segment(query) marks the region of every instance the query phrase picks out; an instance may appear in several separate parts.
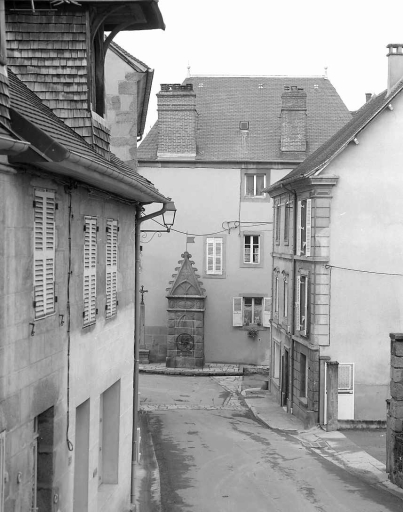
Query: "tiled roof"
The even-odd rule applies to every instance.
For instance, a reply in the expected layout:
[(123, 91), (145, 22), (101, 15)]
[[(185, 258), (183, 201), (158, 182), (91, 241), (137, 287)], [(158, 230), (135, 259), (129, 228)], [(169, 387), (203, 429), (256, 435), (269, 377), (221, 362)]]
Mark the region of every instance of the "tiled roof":
[(142, 176), (112, 154), (110, 162), (101, 156), (73, 130), (69, 127), (52, 112), (47, 106), (43, 104), (39, 97), (28, 88), (13, 72), (9, 71), (10, 94), (11, 108), (15, 109), (18, 113), (67, 150), (86, 159), (109, 169), (111, 174), (116, 173), (124, 176), (130, 179), (134, 188), (138, 184), (144, 186), (153, 194), (157, 194), (164, 198), (158, 191), (151, 182)]
[(285, 176), (285, 177), (268, 188), (269, 191), (276, 189), (282, 183), (288, 183), (298, 179), (310, 176), (322, 169), (352, 141), (358, 136), (359, 132), (365, 128), (382, 110), (388, 106), (394, 97), (402, 91), (403, 87), (403, 80), (394, 86), (394, 88), (388, 96), (386, 90), (378, 95), (374, 96), (357, 111), (351, 120), (331, 137), (319, 148), (302, 163)]
[[(343, 125), (351, 119), (351, 114), (328, 79), (324, 77), (301, 77), (283, 76), (235, 77), (195, 76), (185, 79), (185, 84), (192, 83), (196, 96), (197, 124), (197, 160), (206, 161), (223, 161), (246, 160), (258, 161), (287, 160), (301, 160), (314, 151)], [(303, 88), (307, 95), (307, 153), (281, 153), (280, 148), (280, 129), (281, 97), (285, 87), (294, 85)], [(138, 160), (153, 160), (157, 159), (158, 126), (156, 123), (139, 147)], [(249, 121), (249, 134), (243, 138), (239, 128), (239, 121)]]

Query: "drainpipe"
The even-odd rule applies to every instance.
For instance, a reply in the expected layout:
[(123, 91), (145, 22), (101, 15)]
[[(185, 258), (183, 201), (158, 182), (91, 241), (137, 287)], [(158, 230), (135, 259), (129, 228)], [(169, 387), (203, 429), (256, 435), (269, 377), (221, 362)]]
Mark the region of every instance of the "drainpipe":
[(135, 230), (135, 285), (134, 296), (135, 314), (134, 319), (135, 323), (134, 330), (134, 363), (133, 386), (133, 406), (132, 439), (132, 457), (131, 480), (131, 504), (135, 506), (135, 470), (137, 459), (137, 450), (138, 452), (137, 441), (138, 416), (139, 400), (138, 386), (139, 380), (139, 356), (140, 334), (140, 300), (138, 299), (140, 292), (140, 274), (139, 270), (140, 266), (140, 244), (141, 224), (145, 221), (161, 215), (166, 212), (167, 203), (164, 203), (163, 208), (148, 215), (142, 216), (143, 208), (142, 204), (136, 205)]

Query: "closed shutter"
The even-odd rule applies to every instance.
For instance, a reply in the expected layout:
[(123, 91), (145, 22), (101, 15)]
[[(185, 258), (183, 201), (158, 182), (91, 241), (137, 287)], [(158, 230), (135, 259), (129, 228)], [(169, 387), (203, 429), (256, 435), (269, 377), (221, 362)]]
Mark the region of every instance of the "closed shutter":
[(233, 326), (243, 326), (243, 301), (242, 297), (234, 297), (233, 300)]
[(85, 217), (84, 232), (84, 265), (83, 300), (84, 304), (83, 317), (84, 326), (95, 322), (96, 318), (96, 275), (97, 253), (97, 219), (93, 217)]
[(311, 254), (311, 232), (312, 220), (311, 215), (312, 217), (312, 212), (311, 199), (306, 200), (306, 252), (306, 256), (310, 256)]
[(216, 275), (222, 275), (223, 271), (223, 238), (206, 238), (206, 273)]
[(298, 201), (297, 206), (297, 234), (296, 249), (296, 253), (297, 255), (301, 255), (301, 207), (302, 209), (301, 201)]
[(296, 295), (295, 310), (296, 308), (295, 315), (295, 329), (300, 332), (301, 324), (300, 319), (301, 315), (300, 304), (301, 281), (301, 280), (300, 276), (297, 276), (296, 283)]
[(5, 446), (5, 436), (6, 432), (4, 431), (0, 433), (0, 512), (4, 512), (5, 478), (5, 451), (6, 453)]
[(116, 315), (117, 311), (117, 271), (118, 245), (117, 247), (118, 239), (118, 225), (117, 220), (107, 219), (106, 236), (106, 317), (108, 318)]
[(51, 191), (36, 189), (34, 195), (34, 298), (35, 318), (39, 319), (55, 312), (55, 192)]
[(271, 298), (263, 298), (263, 326), (266, 327), (270, 327), (271, 311)]

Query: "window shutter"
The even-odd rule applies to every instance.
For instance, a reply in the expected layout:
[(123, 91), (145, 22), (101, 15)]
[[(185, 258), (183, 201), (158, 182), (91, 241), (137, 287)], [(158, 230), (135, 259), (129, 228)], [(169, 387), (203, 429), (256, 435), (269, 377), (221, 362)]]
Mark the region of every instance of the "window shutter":
[(96, 275), (97, 253), (97, 219), (93, 217), (85, 217), (84, 251), (84, 273), (83, 296), (84, 305), (83, 318), (84, 326), (95, 322), (96, 318)]
[(6, 437), (5, 438), (6, 431), (0, 432), (0, 511), (3, 512), (4, 508), (5, 490), (5, 457), (6, 449), (5, 445)]
[(214, 273), (214, 239), (212, 238), (207, 238), (206, 243), (206, 249), (207, 253), (206, 255), (207, 267), (206, 271), (209, 275)]
[(297, 276), (296, 283), (296, 299), (295, 306), (296, 310), (295, 317), (295, 328), (298, 332), (299, 331), (301, 326), (300, 323), (300, 313), (301, 315), (300, 306), (300, 296), (301, 280), (300, 276)]
[(304, 327), (302, 331), (301, 329), (301, 335), (306, 336), (308, 333), (308, 277), (304, 275), (301, 279), (301, 283), (303, 279), (303, 281), (304, 287), (303, 285), (304, 291), (303, 289), (304, 297), (304, 307), (302, 313), (302, 314), (304, 318)]
[(311, 199), (307, 199), (306, 204), (306, 252), (306, 256), (310, 256), (311, 254), (311, 235), (312, 217), (311, 219), (312, 212)]
[(234, 297), (233, 300), (233, 326), (243, 326), (243, 301), (242, 297)]
[(219, 275), (222, 275), (223, 265), (223, 242), (221, 238), (218, 238), (214, 241), (216, 242), (215, 247), (215, 273)]
[(117, 255), (118, 249), (117, 245), (118, 237), (118, 224), (117, 220), (109, 219), (107, 220), (106, 237), (106, 318), (109, 318), (117, 314)]
[(298, 201), (297, 206), (297, 234), (296, 249), (296, 253), (297, 255), (301, 255), (301, 207), (302, 209), (301, 201)]
[(36, 189), (34, 195), (34, 296), (35, 318), (39, 319), (55, 312), (55, 193), (51, 191)]
[(263, 326), (266, 327), (270, 327), (271, 311), (271, 298), (269, 298), (265, 297), (264, 299), (263, 297)]

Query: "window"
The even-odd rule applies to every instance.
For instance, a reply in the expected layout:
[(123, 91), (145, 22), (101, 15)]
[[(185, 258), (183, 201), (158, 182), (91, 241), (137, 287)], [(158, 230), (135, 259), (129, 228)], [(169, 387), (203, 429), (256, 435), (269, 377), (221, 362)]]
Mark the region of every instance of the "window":
[(275, 210), (275, 240), (278, 245), (280, 243), (281, 223), (281, 204), (279, 201), (276, 205)]
[(266, 185), (266, 174), (245, 174), (245, 196), (248, 197), (261, 197), (259, 198), (265, 197), (265, 193), (263, 191)]
[(290, 211), (292, 207), (292, 202), (288, 201), (287, 200), (285, 204), (284, 221), (284, 243), (287, 245), (289, 242), (290, 220)]
[(311, 256), (311, 218), (312, 214), (311, 207), (311, 199), (305, 199), (307, 200), (298, 201), (297, 222), (297, 255)]
[(348, 364), (344, 363), (344, 364), (340, 363), (338, 367), (338, 391), (344, 393), (352, 393), (354, 386), (353, 387), (354, 379), (354, 364), (352, 363)]
[(270, 327), (270, 315), (271, 299), (267, 297), (235, 297), (233, 300), (233, 326), (239, 326), (239, 327), (252, 325), (256, 325), (266, 327)]
[(287, 318), (288, 316), (288, 275), (286, 274), (284, 274), (283, 287), (283, 314), (284, 318)]
[(223, 237), (219, 237), (215, 238), (206, 238), (206, 274), (211, 275), (223, 275)]
[(249, 121), (241, 121), (239, 124), (239, 128), (241, 131), (245, 131), (249, 130)]
[(278, 272), (275, 273), (274, 284), (274, 311), (276, 316), (278, 316), (279, 308), (279, 279)]
[(274, 340), (273, 349), (273, 378), (278, 379), (279, 379), (280, 373), (280, 344), (275, 341)]
[(305, 398), (307, 397), (308, 381), (308, 375), (307, 358), (305, 354), (301, 353), (300, 354), (300, 397)]
[(97, 311), (96, 306), (96, 275), (97, 253), (97, 219), (94, 217), (85, 216), (84, 233), (84, 268), (83, 291), (84, 310), (83, 311), (83, 322), (84, 326), (95, 323)]
[(4, 504), (5, 484), (5, 440), (5, 436), (6, 432), (4, 431), (0, 433), (0, 512), (4, 512)]
[(106, 303), (105, 307), (106, 311), (106, 318), (109, 318), (117, 314), (117, 269), (118, 247), (118, 220), (108, 219), (106, 223)]
[(99, 459), (98, 469), (99, 471), (98, 480), (99, 484), (118, 484), (119, 454), (120, 394), (120, 380), (104, 391), (100, 398), (100, 408)]
[(260, 264), (260, 235), (244, 235), (244, 255), (243, 262), (246, 264)]
[(33, 207), (34, 205), (34, 299), (35, 319), (43, 318), (55, 312), (55, 207), (55, 195), (54, 191), (39, 189), (35, 189)]
[(299, 331), (301, 335), (306, 336), (308, 332), (308, 276), (304, 275), (297, 276), (296, 302), (296, 327), (297, 331)]

